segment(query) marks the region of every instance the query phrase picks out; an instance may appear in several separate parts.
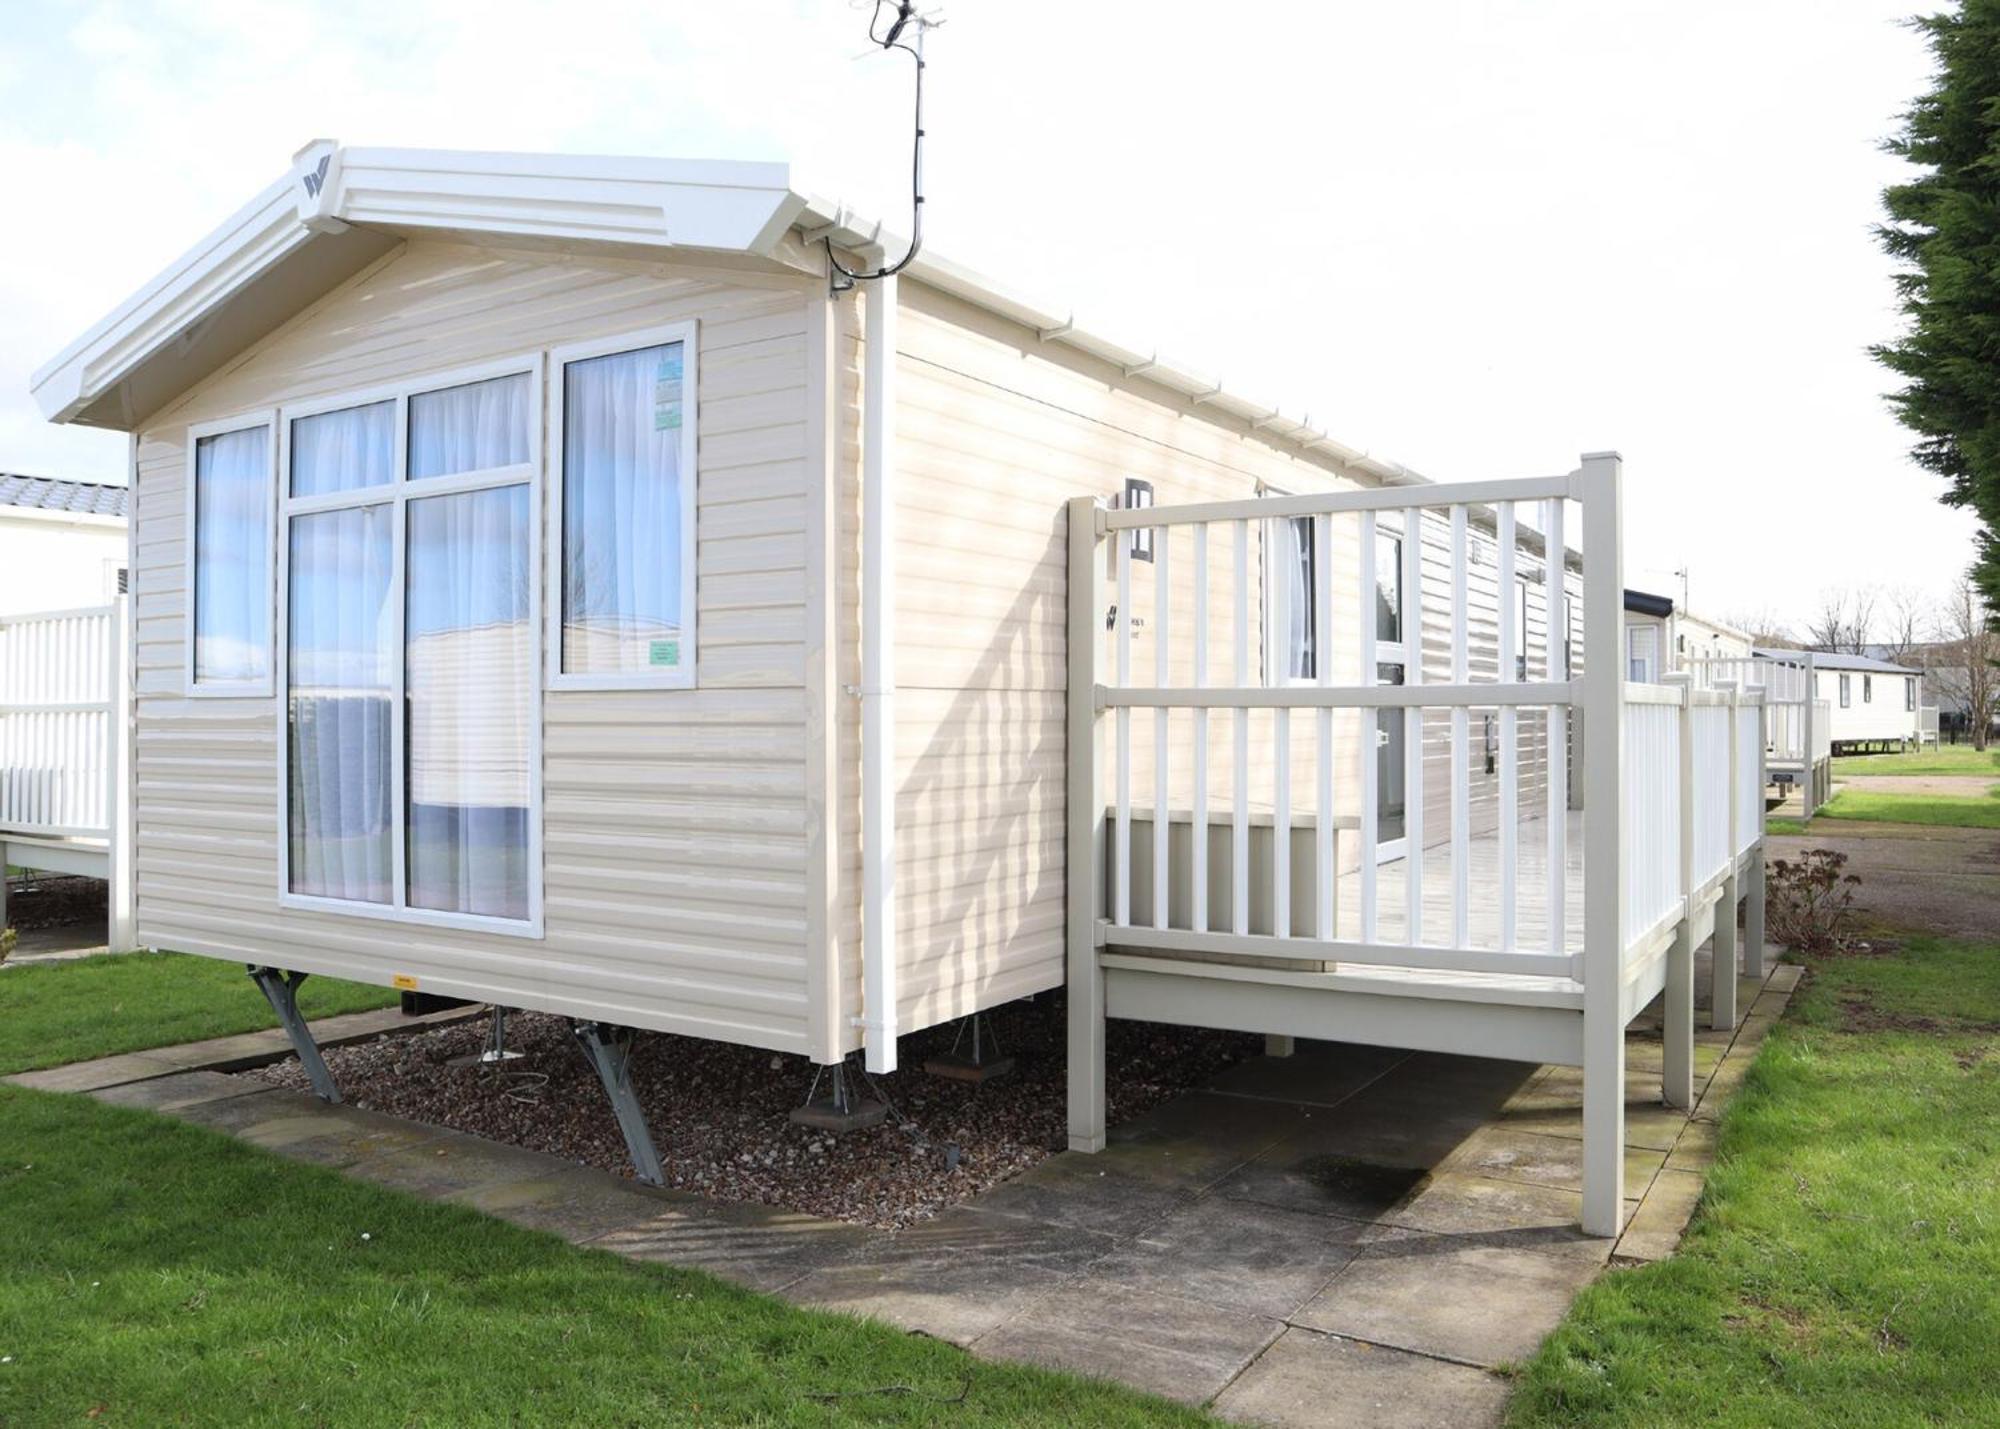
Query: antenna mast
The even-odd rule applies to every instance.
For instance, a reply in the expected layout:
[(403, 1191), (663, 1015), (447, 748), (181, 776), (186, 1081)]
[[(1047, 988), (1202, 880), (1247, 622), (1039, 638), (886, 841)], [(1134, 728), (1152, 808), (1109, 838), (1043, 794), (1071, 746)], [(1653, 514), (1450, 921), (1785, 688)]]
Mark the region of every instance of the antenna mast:
[[(943, 22), (930, 16), (917, 14), (914, 0), (878, 0), (869, 26), (869, 38), (883, 49), (899, 49), (911, 55), (914, 62), (914, 134), (912, 160), (912, 222), (910, 247), (898, 262), (869, 271), (851, 270), (840, 262), (830, 236), (824, 240), (829, 264), (829, 288), (836, 293), (852, 290), (856, 283), (894, 276), (912, 262), (922, 248), (923, 196), (923, 147), (925, 136), (923, 117), (923, 81), (926, 66), (922, 51), (926, 33)], [(893, 4), (895, 18), (884, 35), (875, 34), (884, 10)], [(914, 26), (914, 44), (904, 40), (903, 35)]]

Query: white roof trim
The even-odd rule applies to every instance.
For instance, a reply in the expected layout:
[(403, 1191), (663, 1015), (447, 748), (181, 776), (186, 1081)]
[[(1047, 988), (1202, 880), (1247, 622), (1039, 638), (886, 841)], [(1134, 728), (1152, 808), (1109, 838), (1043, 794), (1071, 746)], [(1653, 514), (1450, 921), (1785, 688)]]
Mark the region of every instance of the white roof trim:
[[(902, 252), (903, 239), (842, 205), (797, 192), (785, 164), (342, 147), (330, 140), (315, 140), (297, 153), (291, 169), (33, 375), (30, 388), (46, 418), (70, 422), (177, 339), (190, 340), (204, 318), (314, 239), (356, 226), (404, 231), (475, 232), (544, 240), (738, 252), (772, 258), (793, 228), (856, 253)], [(1227, 414), (1264, 433), (1387, 483), (1422, 482), (1415, 472), (1343, 445), (1310, 423), (1229, 390), (1219, 379), (1143, 344), (1119, 340), (1079, 319), (1070, 307), (1042, 303), (925, 249), (909, 270), (911, 277), (1107, 363), (1208, 411)]]

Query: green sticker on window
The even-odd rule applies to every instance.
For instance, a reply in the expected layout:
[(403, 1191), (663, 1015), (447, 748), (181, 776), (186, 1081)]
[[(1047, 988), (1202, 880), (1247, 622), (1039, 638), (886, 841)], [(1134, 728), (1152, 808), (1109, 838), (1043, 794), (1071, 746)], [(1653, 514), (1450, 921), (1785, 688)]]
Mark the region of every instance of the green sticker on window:
[(657, 639), (651, 641), (649, 647), (649, 663), (653, 666), (678, 667), (680, 661), (680, 647), (677, 639)]

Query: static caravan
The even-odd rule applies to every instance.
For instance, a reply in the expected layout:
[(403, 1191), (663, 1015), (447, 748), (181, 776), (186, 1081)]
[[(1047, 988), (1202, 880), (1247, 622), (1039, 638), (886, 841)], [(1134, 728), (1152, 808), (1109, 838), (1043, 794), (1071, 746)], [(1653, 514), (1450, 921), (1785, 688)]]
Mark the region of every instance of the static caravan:
[[(35, 376), (47, 416), (132, 433), (137, 938), (250, 965), (314, 1066), (289, 990), (312, 972), (568, 1016), (605, 1082), (643, 1175), (654, 1153), (622, 1069), (636, 1028), (893, 1069), (898, 1036), (1068, 983), (1072, 1145), (1102, 1145), (1102, 1021), (1113, 1015), (1586, 1064), (1587, 1226), (1605, 1234), (1622, 1212), (1623, 1025), (1664, 989), (1692, 1054), (1690, 938), (1759, 918), (1756, 697), (1652, 684), (1628, 699), (1621, 661), (1619, 463), (1605, 454), (1556, 477), (1434, 486), (1160, 355), (925, 253), (896, 278), (849, 284), (828, 270), (901, 250), (878, 226), (795, 190), (784, 166), (360, 149), (324, 142)], [(1687, 861), (1664, 831), (1686, 807), (1702, 829)]]
[(1817, 698), (1826, 702), (1830, 715), (1830, 738), (1835, 754), (1908, 748), (1922, 741), (1922, 672), (1869, 656), (1816, 652), (1812, 660)]
[(1671, 598), (1628, 588), (1622, 597), (1625, 616), (1625, 657), (1627, 678), (1637, 682), (1656, 683), (1663, 674), (1679, 667), (1674, 658), (1675, 605)]
[(1732, 627), (1686, 610), (1676, 610), (1674, 636), (1675, 668), (1689, 669), (1701, 661), (1749, 659), (1753, 655), (1754, 643), (1747, 634)]

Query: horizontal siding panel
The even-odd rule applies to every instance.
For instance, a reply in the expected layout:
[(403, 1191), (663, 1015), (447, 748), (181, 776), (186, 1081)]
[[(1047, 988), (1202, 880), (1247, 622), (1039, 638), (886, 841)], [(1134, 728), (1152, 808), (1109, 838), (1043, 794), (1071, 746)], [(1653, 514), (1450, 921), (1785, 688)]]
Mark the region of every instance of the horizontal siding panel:
[[(413, 243), (358, 277), (149, 422), (137, 445), (137, 873), (141, 938), (158, 945), (386, 983), (397, 973), (417, 975), (425, 989), (790, 1051), (806, 1051), (804, 699), (805, 281), (747, 278), (659, 263), (577, 263), (447, 244)], [(697, 680), (695, 691), (557, 691), (544, 694), (545, 937), (539, 941), (277, 907), (279, 699), (187, 700), (184, 689), (186, 424), (690, 318), (700, 323)]]

